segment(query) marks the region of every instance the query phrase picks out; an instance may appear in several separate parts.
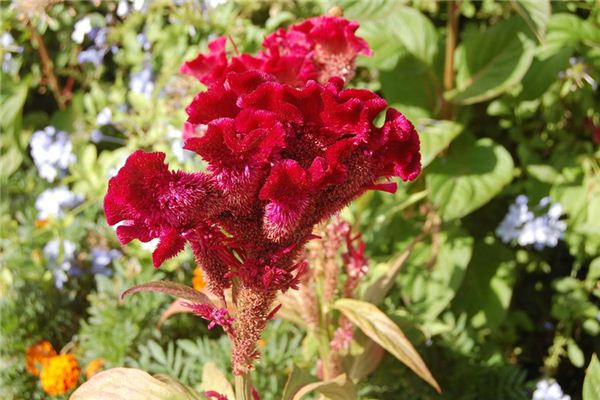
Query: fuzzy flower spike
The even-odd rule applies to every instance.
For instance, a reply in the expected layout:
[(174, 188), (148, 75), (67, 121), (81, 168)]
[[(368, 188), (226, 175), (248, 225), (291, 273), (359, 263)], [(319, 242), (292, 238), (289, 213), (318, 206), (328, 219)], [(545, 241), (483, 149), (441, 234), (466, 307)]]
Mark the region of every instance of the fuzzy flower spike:
[[(184, 147), (196, 153), (208, 163), (207, 173), (189, 173), (168, 170), (163, 153), (135, 152), (110, 182), (105, 201), (105, 210), (109, 224), (118, 224), (117, 235), (123, 244), (135, 238), (145, 242), (158, 237), (161, 241), (153, 255), (155, 266), (178, 253), (188, 241), (206, 277), (207, 286), (219, 299), (225, 299), (223, 290), (232, 286), (237, 314), (226, 324), (233, 342), (232, 357), (235, 374), (246, 374), (257, 356), (256, 343), (267, 322), (276, 312), (273, 303), (277, 292), (297, 287), (305, 264), (299, 260), (303, 246), (311, 238), (314, 225), (336, 213), (355, 198), (371, 188), (394, 192), (396, 184), (384, 181), (395, 176), (407, 181), (415, 179), (420, 172), (419, 138), (412, 124), (396, 109), (387, 109), (383, 125), (377, 128), (372, 121), (388, 107), (386, 101), (367, 89), (344, 89), (344, 78), (351, 76), (343, 72), (342, 64), (351, 69), (357, 53), (369, 51), (366, 43), (352, 34), (359, 25), (339, 18), (318, 17), (271, 35), (265, 41), (269, 50), (256, 56), (242, 54), (231, 60), (223, 59), (224, 41), (211, 45), (210, 53), (183, 67), (188, 72), (196, 68), (198, 78), (209, 86), (207, 90), (198, 94), (186, 109), (188, 116)], [(284, 78), (267, 68), (265, 58), (275, 59), (274, 41), (278, 43), (279, 57), (297, 57), (319, 73), (306, 80), (300, 67), (295, 79)], [(321, 83), (321, 78), (335, 73), (339, 74)], [(206, 309), (202, 311), (208, 318), (214, 311)]]

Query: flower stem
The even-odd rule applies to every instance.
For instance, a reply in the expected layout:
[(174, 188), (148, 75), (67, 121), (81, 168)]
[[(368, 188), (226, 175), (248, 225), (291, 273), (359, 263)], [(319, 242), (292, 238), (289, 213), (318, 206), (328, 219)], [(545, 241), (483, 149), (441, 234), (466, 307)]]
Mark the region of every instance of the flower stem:
[(236, 400), (252, 400), (251, 389), (251, 381), (249, 373), (245, 373), (240, 375), (235, 375), (235, 392)]
[[(454, 89), (454, 61), (458, 32), (458, 24), (459, 10), (457, 0), (449, 0), (447, 4), (448, 14), (445, 53), (444, 76), (444, 90), (447, 91)], [(445, 119), (452, 119), (454, 112), (452, 104), (442, 97), (441, 117)]]

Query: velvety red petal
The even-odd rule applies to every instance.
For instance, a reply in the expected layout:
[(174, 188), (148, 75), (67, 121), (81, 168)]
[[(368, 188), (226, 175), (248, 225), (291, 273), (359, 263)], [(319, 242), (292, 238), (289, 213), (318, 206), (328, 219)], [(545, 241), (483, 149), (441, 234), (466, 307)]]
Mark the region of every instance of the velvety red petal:
[(185, 241), (175, 229), (170, 229), (164, 234), (160, 238), (160, 240), (155, 250), (152, 255), (153, 265), (157, 268), (166, 260), (173, 257), (183, 250), (185, 245)]

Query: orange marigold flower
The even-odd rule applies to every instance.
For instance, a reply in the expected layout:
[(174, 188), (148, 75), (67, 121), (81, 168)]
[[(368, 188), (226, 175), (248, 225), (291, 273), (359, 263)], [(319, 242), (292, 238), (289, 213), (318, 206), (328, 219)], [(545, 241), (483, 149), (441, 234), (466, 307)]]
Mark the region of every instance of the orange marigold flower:
[(206, 285), (206, 284), (204, 280), (202, 270), (200, 267), (196, 267), (194, 271), (194, 275), (192, 281), (193, 286), (195, 290), (200, 291), (204, 289)]
[(103, 369), (104, 365), (104, 360), (100, 358), (98, 358), (89, 362), (85, 369), (86, 375), (86, 379), (88, 379)]
[(67, 354), (63, 354), (50, 358), (45, 365), (40, 375), (40, 379), (43, 390), (50, 395), (59, 395), (65, 393), (74, 388), (78, 381), (80, 372), (78, 363), (74, 356)]
[(56, 352), (51, 343), (46, 340), (42, 340), (31, 346), (27, 349), (26, 354), (26, 368), (29, 373), (35, 376), (39, 375), (42, 368), (46, 361), (50, 358), (56, 356)]

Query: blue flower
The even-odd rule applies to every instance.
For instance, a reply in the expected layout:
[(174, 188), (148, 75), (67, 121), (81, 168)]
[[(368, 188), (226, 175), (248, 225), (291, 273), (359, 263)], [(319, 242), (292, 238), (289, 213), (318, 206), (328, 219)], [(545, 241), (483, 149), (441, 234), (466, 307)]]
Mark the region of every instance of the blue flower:
[(38, 219), (43, 220), (50, 218), (59, 218), (63, 217), (66, 211), (75, 207), (81, 203), (84, 195), (72, 193), (66, 186), (61, 186), (55, 188), (47, 189), (38, 196), (36, 200), (35, 206), (38, 211)]
[(69, 276), (79, 275), (80, 273), (75, 264), (75, 254), (76, 246), (73, 242), (66, 240), (62, 241), (55, 239), (47, 243), (43, 250), (43, 253), (49, 263), (49, 267), (53, 272), (55, 288), (62, 289), (67, 281)]
[(30, 141), (31, 155), (38, 170), (40, 176), (49, 182), (53, 182), (57, 178), (64, 176), (70, 165), (75, 161), (75, 157), (72, 151), (72, 145), (68, 135), (62, 131), (57, 131), (53, 126), (49, 126), (42, 130), (35, 131)]
[(92, 271), (93, 274), (97, 274), (109, 276), (112, 275), (112, 271), (108, 267), (113, 261), (121, 257), (123, 255), (120, 251), (113, 249), (107, 249), (98, 247), (94, 247), (91, 251)]

